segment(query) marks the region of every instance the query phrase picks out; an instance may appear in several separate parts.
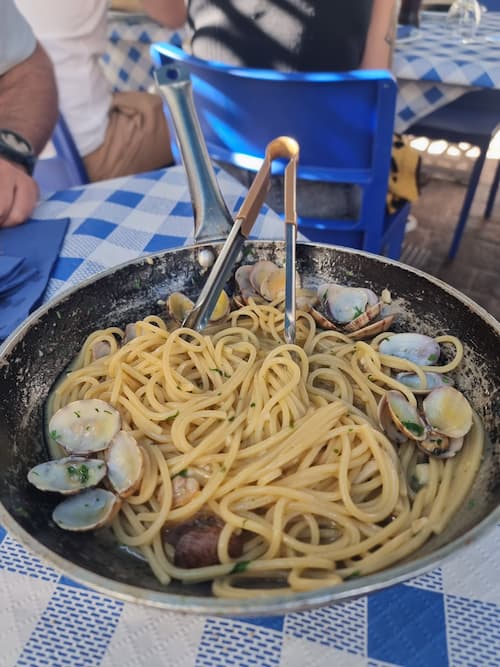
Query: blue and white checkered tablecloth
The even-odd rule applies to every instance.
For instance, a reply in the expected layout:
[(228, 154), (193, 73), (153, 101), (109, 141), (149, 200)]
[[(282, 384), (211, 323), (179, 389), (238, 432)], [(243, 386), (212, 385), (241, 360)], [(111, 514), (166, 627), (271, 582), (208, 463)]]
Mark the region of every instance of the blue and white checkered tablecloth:
[(160, 25), (145, 15), (128, 15), (122, 12), (110, 12), (108, 23), (108, 47), (101, 59), (101, 65), (114, 91), (122, 92), (127, 91), (141, 91), (148, 90), (154, 83), (152, 73), (154, 68), (149, 51), (151, 43), (170, 41), (181, 42), (183, 31), (173, 31)]
[[(0, 667), (139, 667), (218, 667), (434, 667), (494, 667), (500, 664), (500, 525), (477, 542), (462, 550), (433, 571), (392, 588), (337, 605), (305, 612), (267, 618), (225, 618), (186, 616), (119, 601), (82, 586), (37, 559), (0, 527)], [(192, 212), (185, 174), (180, 166), (168, 170), (124, 178), (57, 193), (37, 207), (35, 218), (70, 217), (69, 229), (45, 296), (45, 300), (103, 269), (150, 252), (186, 244), (192, 232)], [(283, 224), (271, 210), (262, 212), (254, 232), (260, 238), (282, 238)], [(218, 178), (231, 211), (239, 208), (244, 188), (221, 171)]]
[[(393, 60), (393, 71), (398, 80), (399, 88), (396, 113), (396, 131), (401, 131), (430, 113), (472, 90), (482, 88), (500, 89), (500, 12), (490, 12), (483, 14), (476, 41), (464, 44), (452, 32), (446, 23), (446, 14), (442, 13), (422, 12), (421, 26), (415, 37), (396, 44)], [(498, 41), (488, 41), (496, 37)]]

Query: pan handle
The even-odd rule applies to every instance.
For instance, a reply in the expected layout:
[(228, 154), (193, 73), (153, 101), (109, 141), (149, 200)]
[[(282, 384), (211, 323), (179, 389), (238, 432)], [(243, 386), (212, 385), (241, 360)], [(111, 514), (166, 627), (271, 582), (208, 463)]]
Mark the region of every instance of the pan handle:
[(168, 106), (175, 129), (186, 173), (194, 211), (194, 236), (196, 240), (210, 241), (224, 239), (228, 236), (233, 224), (233, 219), (222, 196), (210, 159), (195, 108), (189, 71), (184, 65), (177, 63), (169, 63), (155, 71), (156, 84), (160, 94)]

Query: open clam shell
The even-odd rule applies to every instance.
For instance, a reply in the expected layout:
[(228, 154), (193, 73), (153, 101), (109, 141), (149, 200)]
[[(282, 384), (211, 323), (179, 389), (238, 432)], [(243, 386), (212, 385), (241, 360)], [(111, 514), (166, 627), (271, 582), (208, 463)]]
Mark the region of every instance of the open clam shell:
[(106, 463), (100, 459), (90, 459), (82, 457), (66, 457), (61, 459), (48, 461), (37, 465), (29, 471), (27, 477), (29, 482), (41, 491), (57, 492), (64, 495), (73, 495), (84, 489), (97, 486), (107, 473)]
[(429, 393), (435, 388), (443, 386), (453, 386), (453, 381), (450, 377), (440, 373), (430, 372), (425, 372), (424, 375), (426, 379), (426, 387), (423, 386), (419, 376), (416, 373), (406, 371), (395, 374), (395, 379), (402, 384), (411, 389), (414, 394), (425, 394)]
[(464, 395), (454, 388), (449, 386), (436, 388), (423, 400), (423, 408), (426, 419), (434, 431), (452, 438), (460, 438), (466, 435), (472, 427), (472, 408)]
[[(396, 390), (389, 390), (384, 397), (384, 403), (380, 410), (382, 411), (383, 423), (387, 424), (386, 416), (387, 412), (392, 422), (398, 431), (405, 436), (405, 439), (410, 439), (420, 441), (425, 439), (426, 435), (426, 425), (420, 416), (416, 407), (410, 403), (402, 393)], [(381, 419), (381, 426), (383, 427)]]
[(262, 284), (269, 276), (273, 272), (279, 271), (279, 267), (273, 262), (266, 260), (261, 260), (252, 265), (252, 269), (249, 275), (249, 280), (254, 290), (260, 294)]
[(53, 521), (62, 529), (72, 531), (86, 531), (98, 528), (110, 522), (118, 511), (121, 505), (121, 501), (113, 492), (100, 488), (86, 490), (63, 501), (57, 505), (52, 514)]
[(435, 365), (439, 359), (440, 355), (440, 348), (438, 343), (432, 338), (423, 334), (415, 333), (400, 333), (392, 335), (382, 341), (379, 346), (379, 352), (383, 354), (400, 358), (405, 359), (421, 366), (426, 366)]
[(181, 324), (194, 307), (194, 302), (185, 295), (180, 292), (174, 292), (169, 295), (166, 304), (168, 313), (176, 323)]
[(88, 455), (106, 449), (112, 439), (120, 429), (121, 421), (120, 413), (108, 403), (99, 399), (85, 399), (72, 402), (61, 408), (51, 417), (49, 424), (49, 430), (50, 438), (63, 447), (68, 454), (79, 455)]
[(123, 431), (119, 431), (110, 444), (106, 454), (106, 459), (108, 470), (108, 478), (113, 488), (120, 497), (125, 498), (134, 493), (140, 485), (144, 470), (144, 457), (143, 452), (135, 439), (130, 433)]

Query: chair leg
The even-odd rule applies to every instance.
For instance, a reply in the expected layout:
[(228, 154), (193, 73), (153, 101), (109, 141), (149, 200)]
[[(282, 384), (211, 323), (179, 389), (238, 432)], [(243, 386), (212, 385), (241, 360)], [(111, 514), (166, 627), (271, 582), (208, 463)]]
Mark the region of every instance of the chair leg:
[(490, 190), (484, 214), (484, 219), (489, 219), (491, 215), (500, 180), (500, 160), (499, 158), (495, 174)]
[(469, 213), (485, 160), (488, 146), (480, 146), (480, 153), (474, 164), (468, 186), (465, 198), (450, 248), (448, 252), (448, 259), (453, 260), (456, 255), (468, 219)]

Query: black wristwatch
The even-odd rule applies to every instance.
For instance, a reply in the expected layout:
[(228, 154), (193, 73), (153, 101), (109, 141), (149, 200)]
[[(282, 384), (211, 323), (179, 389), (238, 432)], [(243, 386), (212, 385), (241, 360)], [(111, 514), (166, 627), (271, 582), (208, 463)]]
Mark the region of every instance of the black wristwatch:
[(15, 131), (7, 129), (0, 129), (0, 156), (10, 161), (23, 166), (28, 174), (32, 176), (36, 161), (36, 157), (30, 143), (23, 137)]

